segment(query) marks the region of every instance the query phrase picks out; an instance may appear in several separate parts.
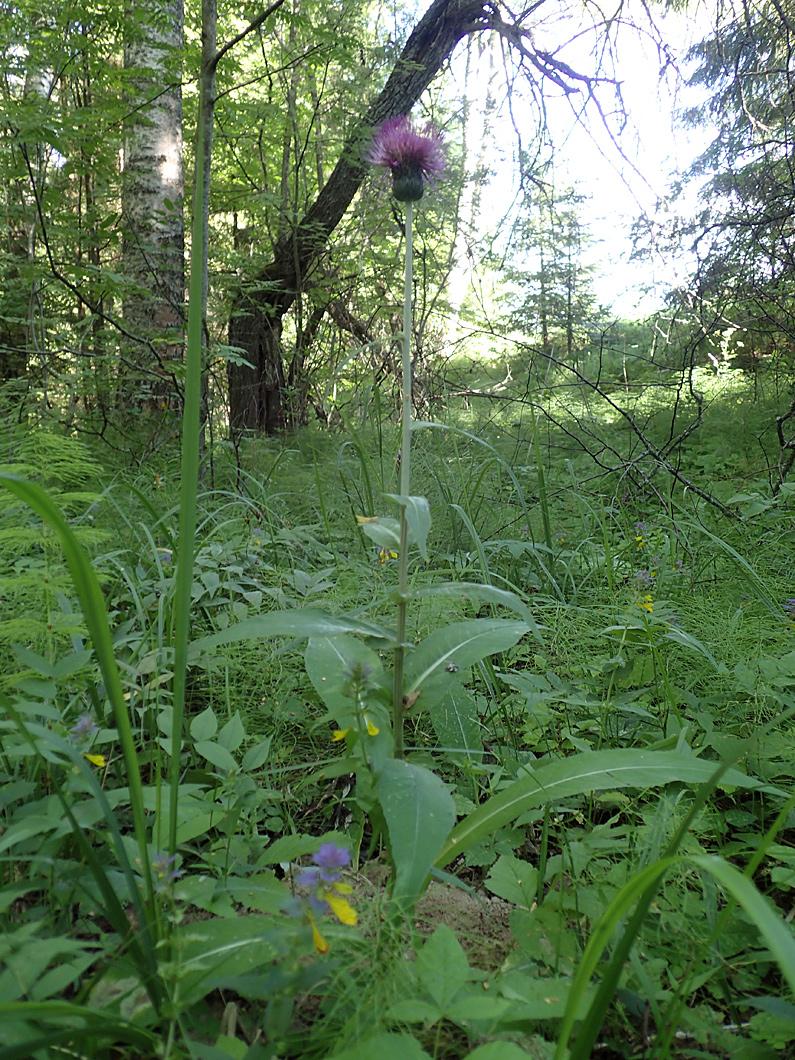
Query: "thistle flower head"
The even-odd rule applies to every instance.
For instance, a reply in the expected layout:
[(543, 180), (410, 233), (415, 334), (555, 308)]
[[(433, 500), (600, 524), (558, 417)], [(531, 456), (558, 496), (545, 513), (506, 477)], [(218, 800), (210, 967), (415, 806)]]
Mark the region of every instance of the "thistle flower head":
[(413, 202), (422, 198), (425, 179), (432, 183), (434, 178), (443, 172), (445, 165), (445, 153), (440, 134), (431, 124), (427, 124), (422, 132), (414, 128), (407, 115), (400, 115), (384, 121), (376, 131), (374, 140), (367, 153), (367, 159), (372, 165), (389, 169), (393, 180), (393, 192), (398, 201)]

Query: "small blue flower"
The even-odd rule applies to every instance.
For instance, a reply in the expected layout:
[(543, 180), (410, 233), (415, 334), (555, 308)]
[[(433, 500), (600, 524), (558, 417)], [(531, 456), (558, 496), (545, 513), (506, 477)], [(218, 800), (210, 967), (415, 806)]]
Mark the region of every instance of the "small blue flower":
[(99, 727), (94, 719), (88, 714), (80, 717), (69, 731), (74, 740), (79, 743), (87, 742), (99, 731)]
[(171, 855), (161, 854), (152, 859), (151, 863), (151, 867), (155, 877), (155, 891), (162, 892), (167, 890), (169, 886), (184, 874), (183, 870), (174, 867), (177, 859), (177, 855)]
[(334, 883), (340, 878), (341, 870), (350, 864), (350, 855), (349, 851), (332, 843), (326, 843), (321, 846), (312, 859), (315, 864), (302, 871), (297, 878), (298, 884), (314, 887), (321, 881), (325, 883)]
[(322, 844), (312, 859), (315, 864), (302, 871), (296, 878), (297, 884), (311, 888), (311, 892), (308, 897), (308, 918), (311, 925), (315, 947), (319, 953), (327, 953), (328, 944), (321, 934), (314, 918), (330, 912), (343, 924), (356, 925), (357, 915), (346, 896), (352, 893), (352, 888), (347, 884), (340, 882), (341, 870), (350, 864), (350, 851), (331, 843)]
[(340, 869), (346, 867), (350, 864), (350, 854), (348, 850), (333, 843), (327, 843), (322, 845), (313, 857), (315, 864), (325, 869)]

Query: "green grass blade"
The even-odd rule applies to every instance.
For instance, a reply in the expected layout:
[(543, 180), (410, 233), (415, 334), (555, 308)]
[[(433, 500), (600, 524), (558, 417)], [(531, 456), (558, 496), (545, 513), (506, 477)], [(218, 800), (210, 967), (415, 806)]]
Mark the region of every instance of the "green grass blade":
[[(47, 1056), (55, 1046), (70, 1046), (58, 1051), (58, 1055), (76, 1056), (75, 1049), (84, 1041), (94, 1056), (93, 1046), (100, 1043), (111, 1045), (125, 1043), (136, 1048), (139, 1056), (156, 1056), (158, 1050), (159, 1036), (120, 1017), (105, 1015), (100, 1011), (71, 1002), (51, 1001), (17, 1001), (0, 1003), (0, 1026), (9, 1029), (15, 1018), (35, 1027), (32, 1037), (25, 1041), (0, 1045), (0, 1060), (27, 1060), (47, 1049)], [(50, 1020), (54, 1025), (49, 1029), (42, 1029)]]
[[(614, 932), (641, 896), (652, 887), (655, 891), (660, 879), (671, 866), (682, 859), (675, 857), (668, 857), (657, 861), (643, 869), (618, 891), (601, 916), (593, 929), (577, 968), (568, 997), (566, 1008), (559, 1032), (555, 1060), (562, 1060), (566, 1057), (578, 1055), (576, 1051), (569, 1055), (567, 1048), (570, 1036), (592, 977)], [(588, 1021), (595, 1019), (595, 1001), (585, 1019), (583, 1029), (591, 1042), (591, 1036), (588, 1032)], [(606, 975), (601, 986), (602, 991), (608, 984), (611, 997), (618, 985)], [(645, 917), (645, 905), (642, 911)], [(601, 1012), (599, 1023), (601, 1027)]]
[(790, 928), (778, 914), (770, 901), (761, 894), (748, 876), (720, 857), (713, 855), (694, 855), (687, 859), (698, 868), (711, 874), (740, 905), (753, 921), (776, 961), (792, 992), (795, 997), (795, 939)]
[(114, 651), (103, 593), (87, 555), (58, 508), (40, 486), (0, 472), (0, 484), (32, 508), (54, 531), (59, 541), (84, 617), (104, 681), (119, 739), (129, 789), (134, 828), (147, 894), (147, 903), (150, 909), (155, 909), (155, 898), (147, 844), (147, 829), (139, 764), (131, 725)]
[[(482, 838), (493, 834), (527, 810), (559, 798), (599, 791), (632, 787), (645, 790), (675, 782), (697, 784), (713, 780), (717, 771), (714, 763), (676, 752), (643, 750), (630, 748), (588, 752), (544, 763), (521, 777), (461, 821), (452, 831), (436, 862), (437, 867), (442, 868), (457, 855)], [(719, 779), (722, 784), (771, 792), (775, 790), (733, 769), (726, 769)]]

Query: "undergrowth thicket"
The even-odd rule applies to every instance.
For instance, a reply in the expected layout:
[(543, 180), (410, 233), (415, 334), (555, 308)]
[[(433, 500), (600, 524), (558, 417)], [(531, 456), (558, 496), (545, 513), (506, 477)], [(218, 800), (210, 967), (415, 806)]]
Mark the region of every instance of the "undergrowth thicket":
[[(428, 499), (431, 529), (418, 527), (410, 572), (404, 715), (405, 759), (392, 757), (391, 628), (397, 585), (394, 549), (363, 533), (356, 518), (378, 519), (398, 487), (398, 430), (377, 403), (348, 409), (344, 432), (308, 429), (281, 442), (248, 440), (233, 454), (219, 450), (199, 497), (183, 731), (175, 736), (173, 691), (180, 473), (177, 461), (100, 472), (97, 454), (71, 435), (17, 430), (4, 441), (3, 470), (43, 486), (65, 520), (62, 528), (38, 494), (0, 491), (1, 720), (0, 1057), (399, 1058), (727, 1057), (758, 1060), (795, 1055), (795, 940), (792, 933), (795, 673), (794, 492), (786, 483), (774, 493), (763, 472), (777, 448), (767, 429), (774, 396), (751, 398), (743, 376), (702, 374), (703, 423), (668, 452), (679, 479), (645, 453), (630, 424), (591, 396), (552, 378), (533, 404), (515, 383), (513, 401), (452, 401), (414, 431), (412, 494)], [(681, 428), (661, 392), (637, 385), (631, 414), (660, 450)], [(96, 598), (77, 592), (80, 545), (98, 581)], [(322, 868), (331, 848), (342, 852), (339, 870)], [(97, 644), (103, 608), (112, 642)]]

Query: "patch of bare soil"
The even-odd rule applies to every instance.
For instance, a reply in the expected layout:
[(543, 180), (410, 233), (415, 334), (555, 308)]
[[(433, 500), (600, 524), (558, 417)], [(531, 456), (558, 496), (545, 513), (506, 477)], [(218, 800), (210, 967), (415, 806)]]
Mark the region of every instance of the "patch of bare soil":
[(417, 928), (423, 935), (430, 935), (439, 924), (445, 924), (454, 931), (466, 953), (471, 964), (486, 970), (495, 970), (500, 967), (513, 944), (513, 940), (509, 926), (509, 918), (512, 906), (499, 898), (472, 893), (434, 881), (417, 906)]
[[(503, 963), (513, 944), (509, 923), (512, 906), (501, 899), (469, 889), (465, 889), (433, 881), (417, 905), (415, 926), (421, 935), (428, 936), (442, 923), (452, 929), (466, 953), (470, 964), (487, 971), (497, 970)], [(354, 888), (354, 899), (359, 898), (358, 906), (378, 905), (385, 895), (388, 870), (382, 865), (370, 863), (363, 872), (350, 881)]]

